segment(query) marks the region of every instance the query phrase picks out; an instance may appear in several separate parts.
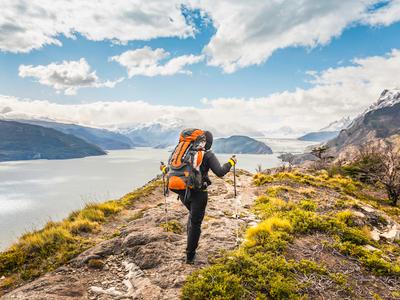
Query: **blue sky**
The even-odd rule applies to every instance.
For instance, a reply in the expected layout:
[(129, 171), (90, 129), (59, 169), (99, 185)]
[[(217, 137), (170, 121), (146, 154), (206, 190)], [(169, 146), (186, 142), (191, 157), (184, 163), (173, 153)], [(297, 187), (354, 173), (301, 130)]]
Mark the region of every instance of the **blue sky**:
[(59, 103), (75, 103), (102, 100), (145, 100), (154, 104), (191, 105), (198, 106), (201, 98), (236, 97), (259, 97), (285, 90), (293, 90), (297, 87), (308, 88), (306, 71), (311, 70), (319, 71), (340, 65), (350, 65), (353, 58), (385, 54), (394, 48), (400, 48), (400, 24), (396, 23), (388, 27), (373, 28), (362, 25), (346, 29), (342, 35), (326, 45), (314, 48), (292, 47), (276, 51), (266, 63), (242, 69), (232, 74), (226, 74), (217, 67), (207, 66), (204, 61), (189, 68), (194, 72), (191, 76), (180, 74), (172, 76), (162, 76), (150, 77), (140, 76), (128, 79), (114, 88), (82, 89), (77, 95), (67, 96), (57, 93), (50, 87), (43, 86), (30, 78), (22, 78), (18, 76), (18, 68), (20, 64), (33, 65), (46, 65), (52, 62), (66, 60), (77, 60), (83, 56), (102, 79), (114, 79), (126, 75), (125, 69), (116, 63), (108, 62), (108, 57), (119, 54), (127, 50), (149, 46), (153, 48), (163, 48), (177, 56), (185, 54), (200, 54), (202, 49), (209, 41), (215, 30), (211, 25), (201, 28), (194, 38), (183, 39), (175, 38), (161, 38), (144, 42), (130, 42), (127, 46), (115, 45), (108, 42), (100, 42), (90, 41), (80, 36), (76, 39), (61, 38), (63, 47), (52, 45), (27, 53), (0, 53), (0, 82), (0, 94), (37, 99), (50, 99)]
[[(338, 94), (338, 85), (343, 85), (349, 90), (348, 97), (354, 97), (352, 87), (356, 81), (360, 91), (365, 90), (354, 103), (349, 103), (348, 112), (343, 109), (344, 105), (339, 100), (326, 122), (359, 112), (376, 99), (381, 89), (396, 87), (396, 82), (390, 72), (383, 78), (381, 72), (373, 73), (375, 57), (383, 59), (391, 72), (398, 59), (395, 49), (400, 49), (400, 24), (394, 14), (400, 6), (399, 1), (350, 1), (346, 4), (333, 1), (322, 3), (311, 0), (304, 1), (301, 16), (296, 2), (284, 1), (278, 6), (264, 1), (243, 1), (240, 6), (228, 1), (221, 1), (219, 5), (213, 5), (212, 1), (175, 1), (153, 2), (152, 6), (144, 1), (137, 12), (130, 0), (124, 0), (125, 8), (110, 8), (105, 1), (100, 1), (98, 11), (93, 12), (93, 29), (79, 18), (73, 19), (63, 17), (58, 5), (77, 14), (83, 9), (59, 0), (44, 7), (55, 14), (54, 20), (32, 14), (38, 7), (28, 1), (21, 1), (27, 19), (32, 18), (30, 22), (19, 21), (10, 27), (10, 21), (19, 8), (10, 1), (0, 22), (0, 95), (14, 97), (21, 101), (25, 98), (45, 101), (51, 104), (72, 105), (99, 102), (143, 101), (151, 106), (199, 108), (200, 115), (208, 114), (208, 109), (239, 107), (239, 112), (232, 112), (232, 116), (239, 115), (241, 105), (248, 114), (262, 106), (267, 111), (269, 102), (273, 111), (270, 116), (276, 123), (273, 127), (286, 126), (308, 128), (314, 122), (311, 117), (304, 124), (278, 111), (286, 105), (293, 110), (292, 103), (310, 108), (306, 111), (322, 111), (330, 97)], [(143, 53), (130, 53), (123, 63), (123, 54), (144, 48), (147, 55), (155, 55), (156, 48), (163, 51), (152, 65), (140, 65)], [(70, 62), (85, 64), (91, 71), (82, 71), (78, 81), (71, 75), (59, 75), (77, 67)], [(161, 70), (169, 61), (180, 57), (186, 61), (181, 67), (174, 71)], [(372, 74), (367, 78), (356, 78), (351, 74), (353, 67), (359, 68), (361, 73)], [(98, 31), (95, 27), (98, 15), (108, 20), (101, 23)], [(82, 123), (104, 124), (104, 120), (83, 120)], [(340, 74), (345, 72), (347, 82), (338, 84)], [(319, 92), (329, 86), (327, 101)], [(135, 74), (129, 79), (128, 74), (133, 62)], [(160, 114), (148, 115), (147, 120), (158, 119)], [(120, 20), (126, 11), (132, 13), (128, 19)], [(66, 63), (67, 71), (61, 71), (62, 62)], [(24, 32), (20, 38), (12, 30)], [(317, 71), (314, 79), (307, 71)], [(354, 59), (364, 59), (360, 66)], [(293, 101), (286, 102), (285, 94)], [(369, 82), (367, 87), (358, 82)], [(187, 62), (190, 57), (197, 62)], [(254, 119), (262, 118), (255, 113)], [(90, 75), (95, 70), (97, 77)], [(83, 82), (91, 81), (87, 87)], [(169, 111), (172, 118), (176, 113)]]

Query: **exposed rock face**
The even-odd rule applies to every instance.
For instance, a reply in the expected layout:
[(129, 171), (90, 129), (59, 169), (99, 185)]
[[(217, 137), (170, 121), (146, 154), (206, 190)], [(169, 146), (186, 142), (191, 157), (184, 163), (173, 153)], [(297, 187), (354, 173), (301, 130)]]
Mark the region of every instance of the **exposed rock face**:
[[(238, 176), (238, 190), (240, 197), (239, 201), (234, 201), (231, 173), (225, 180), (213, 178), (213, 184), (208, 191), (210, 195), (205, 219), (202, 228), (202, 235), (199, 246), (195, 265), (188, 265), (184, 262), (186, 242), (186, 233), (180, 233), (166, 232), (160, 225), (165, 221), (163, 204), (164, 200), (160, 189), (136, 207), (134, 213), (137, 209), (144, 211), (143, 216), (137, 219), (123, 223), (118, 236), (104, 241), (82, 253), (66, 265), (31, 282), (5, 295), (2, 299), (137, 299), (179, 299), (180, 291), (187, 275), (196, 269), (207, 265), (212, 258), (218, 255), (221, 250), (228, 250), (236, 247), (236, 233), (237, 229), (248, 224), (254, 224), (258, 221), (249, 209), (255, 197), (255, 189), (251, 184), (252, 177), (248, 173)], [(184, 228), (187, 218), (187, 210), (176, 198), (172, 192), (168, 199), (168, 219), (178, 221)], [(236, 221), (236, 211), (239, 218)]]
[(370, 107), (365, 112), (355, 119), (347, 129), (342, 130), (336, 138), (327, 143), (335, 155), (340, 153), (343, 156), (351, 155), (351, 153), (356, 148), (366, 143), (384, 139), (390, 139), (400, 134), (400, 90), (395, 89), (393, 90), (384, 90), (377, 102)]
[(213, 144), (212, 148), (215, 153), (242, 154), (272, 154), (272, 149), (262, 142), (256, 140), (252, 138), (245, 136), (232, 136), (228, 138), (224, 138), (216, 139)]
[[(360, 208), (364, 213), (362, 218), (368, 219), (368, 224), (373, 226), (371, 233), (371, 237), (374, 241), (378, 241), (382, 239), (385, 239), (391, 242), (400, 240), (400, 225), (392, 220), (386, 215), (378, 211), (371, 206), (367, 205), (360, 205)], [(382, 226), (379, 221), (379, 217), (385, 221), (385, 226)]]

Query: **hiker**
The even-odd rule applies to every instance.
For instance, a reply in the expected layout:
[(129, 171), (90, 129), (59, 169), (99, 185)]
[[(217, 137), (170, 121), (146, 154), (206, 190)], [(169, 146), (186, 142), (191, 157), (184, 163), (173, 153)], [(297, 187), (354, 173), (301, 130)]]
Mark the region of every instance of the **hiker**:
[(208, 174), (210, 168), (217, 177), (222, 177), (230, 171), (231, 167), (238, 163), (234, 156), (226, 163), (222, 166), (211, 149), (213, 141), (213, 136), (211, 132), (197, 129), (184, 129), (180, 136), (180, 142), (172, 153), (168, 162), (168, 166), (162, 164), (160, 168), (163, 173), (167, 175), (168, 187), (172, 191), (177, 193), (180, 200), (185, 205), (189, 212), (187, 227), (187, 236), (186, 263), (193, 265), (201, 232), (201, 225), (203, 220), (208, 199), (207, 187), (212, 184)]

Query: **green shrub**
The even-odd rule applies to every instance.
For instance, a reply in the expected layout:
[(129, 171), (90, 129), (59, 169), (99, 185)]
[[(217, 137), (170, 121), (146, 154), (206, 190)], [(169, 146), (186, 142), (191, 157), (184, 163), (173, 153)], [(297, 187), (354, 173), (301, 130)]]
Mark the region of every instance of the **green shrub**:
[(273, 216), (278, 212), (285, 211), (292, 209), (294, 207), (293, 203), (287, 202), (281, 199), (276, 197), (265, 196), (261, 196), (256, 199), (254, 209), (261, 217), (263, 219)]
[(258, 173), (254, 175), (253, 180), (254, 184), (257, 186), (261, 186), (267, 183), (270, 183), (274, 181), (274, 178), (272, 176), (264, 174)]
[(390, 263), (381, 258), (374, 254), (372, 254), (361, 258), (362, 261), (366, 267), (378, 275), (386, 275), (391, 272), (390, 271), (391, 268)]
[(301, 200), (300, 203), (299, 202), (301, 208), (308, 211), (315, 211), (317, 207), (317, 204), (313, 201), (309, 199), (304, 199), (306, 200)]
[(105, 216), (109, 216), (115, 214), (119, 212), (123, 209), (123, 205), (117, 201), (108, 201), (108, 202), (96, 204), (90, 204), (85, 208), (89, 208), (97, 209), (103, 212)]
[(93, 221), (102, 222), (105, 220), (105, 216), (104, 212), (97, 208), (91, 207), (83, 209), (81, 212), (80, 212), (78, 217), (82, 219), (86, 219), (90, 221)]
[(164, 230), (168, 232), (172, 232), (178, 234), (182, 234), (183, 232), (183, 228), (182, 224), (178, 221), (176, 220), (172, 220), (165, 223), (165, 222), (160, 224), (160, 225)]
[(308, 211), (303, 210), (299, 208), (293, 210), (288, 212), (287, 215), (291, 222), (294, 230), (297, 233), (310, 233), (314, 231), (322, 231), (326, 230), (326, 224), (323, 218), (314, 212)]
[(73, 234), (88, 233), (96, 231), (98, 229), (99, 225), (98, 223), (94, 222), (84, 219), (76, 219), (76, 220), (69, 223), (68, 226), (69, 229)]
[(278, 217), (272, 217), (265, 220), (260, 223), (256, 226), (249, 228), (246, 233), (246, 244), (250, 247), (257, 245), (266, 245), (271, 243), (271, 238), (274, 239), (278, 238), (282, 239), (283, 236), (278, 233), (283, 232), (289, 232), (292, 230), (292, 226), (288, 220), (282, 219)]
[(182, 299), (193, 300), (213, 299), (224, 300), (222, 299), (230, 300), (241, 299), (245, 291), (243, 287), (240, 283), (240, 279), (238, 276), (227, 271), (225, 267), (221, 265), (215, 265), (198, 271), (191, 274), (187, 279), (182, 291)]
[(73, 241), (73, 238), (70, 232), (66, 229), (60, 226), (56, 227), (51, 227), (38, 232), (33, 233), (24, 235), (20, 240), (17, 245), (18, 248), (28, 256), (36, 256), (34, 255), (46, 256), (56, 252), (59, 247), (67, 244)]
[(354, 226), (355, 224), (355, 217), (353, 213), (349, 210), (344, 210), (346, 211), (342, 211), (336, 214), (336, 217), (339, 221), (344, 223), (349, 226)]
[(357, 228), (352, 228), (346, 227), (344, 228), (339, 230), (341, 240), (345, 242), (347, 242), (345, 241), (351, 242), (356, 245), (365, 245), (369, 243), (370, 241), (369, 237), (364, 231)]
[(307, 275), (314, 273), (320, 274), (322, 275), (326, 275), (329, 273), (325, 267), (317, 264), (316, 262), (305, 259), (301, 259), (297, 264), (295, 268), (300, 272)]
[(272, 277), (269, 281), (270, 288), (269, 291), (270, 296), (274, 299), (284, 300), (287, 299), (295, 299), (300, 297), (300, 295), (298, 295), (298, 289), (297, 283), (294, 279), (288, 278), (280, 274), (276, 274), (276, 275)]

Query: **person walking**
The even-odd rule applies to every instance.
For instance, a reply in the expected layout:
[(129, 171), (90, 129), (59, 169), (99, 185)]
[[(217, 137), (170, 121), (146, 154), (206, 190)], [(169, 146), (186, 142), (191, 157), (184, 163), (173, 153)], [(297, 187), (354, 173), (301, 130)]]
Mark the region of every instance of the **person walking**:
[[(188, 129), (182, 132), (180, 142), (175, 150), (172, 154), (167, 167), (162, 163), (161, 168), (164, 174), (168, 174), (169, 186), (170, 190), (176, 192), (183, 205), (188, 209), (189, 214), (187, 224), (187, 236), (186, 259), (186, 263), (190, 264), (194, 264), (197, 249), (201, 233), (201, 226), (203, 221), (208, 200), (208, 194), (207, 187), (212, 184), (208, 174), (210, 170), (217, 176), (221, 178), (228, 173), (237, 162), (236, 156), (232, 156), (227, 163), (221, 164), (211, 149), (213, 142), (213, 134), (209, 131), (204, 131), (198, 130), (202, 133), (196, 139), (199, 146), (197, 149), (195, 143), (187, 149), (195, 149), (194, 154), (198, 164), (193, 166), (195, 177), (197, 177), (197, 184), (191, 184), (186, 182), (184, 190), (180, 178), (173, 178), (179, 176), (180, 172), (170, 172), (174, 167), (174, 160), (183, 152), (181, 142), (185, 143), (184, 132), (193, 134), (194, 129)], [(178, 171), (182, 171), (182, 167), (177, 167)], [(199, 164), (199, 156), (201, 156), (201, 161)]]

